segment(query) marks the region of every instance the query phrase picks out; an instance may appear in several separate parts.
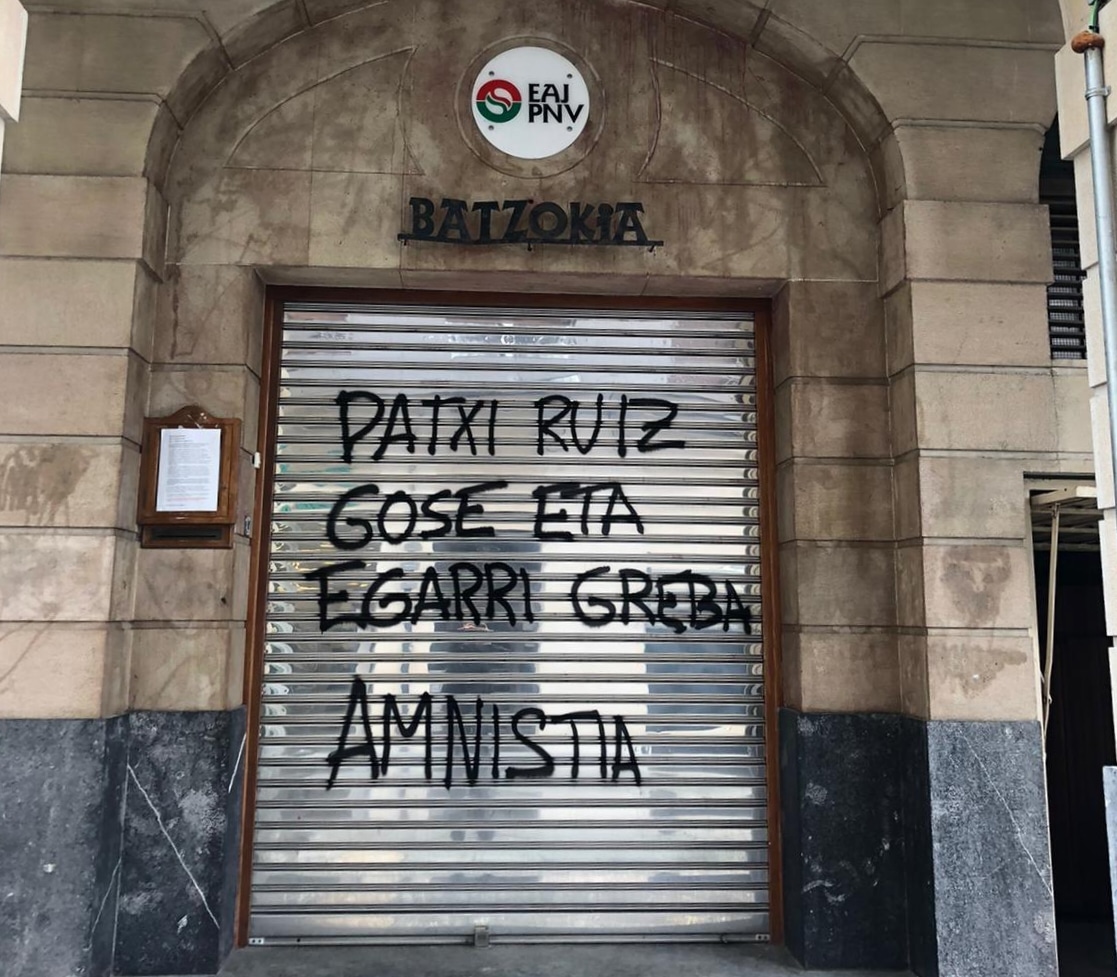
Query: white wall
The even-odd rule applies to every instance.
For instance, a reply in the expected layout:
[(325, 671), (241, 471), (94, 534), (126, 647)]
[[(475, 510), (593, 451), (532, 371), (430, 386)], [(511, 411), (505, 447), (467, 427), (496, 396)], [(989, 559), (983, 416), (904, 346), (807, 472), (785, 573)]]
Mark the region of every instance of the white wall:
[(6, 123), (18, 120), (22, 82), (27, 24), (27, 13), (17, 0), (0, 0), (0, 161), (3, 154), (4, 131)]

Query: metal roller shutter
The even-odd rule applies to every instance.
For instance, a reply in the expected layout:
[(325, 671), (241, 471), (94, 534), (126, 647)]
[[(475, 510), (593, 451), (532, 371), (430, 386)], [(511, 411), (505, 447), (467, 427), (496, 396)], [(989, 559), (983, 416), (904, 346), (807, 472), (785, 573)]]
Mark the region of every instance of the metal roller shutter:
[(278, 398), (250, 924), (251, 941), (457, 942), (491, 940), (763, 939), (768, 930), (768, 868), (754, 338), (749, 316), (287, 305), (284, 317)]

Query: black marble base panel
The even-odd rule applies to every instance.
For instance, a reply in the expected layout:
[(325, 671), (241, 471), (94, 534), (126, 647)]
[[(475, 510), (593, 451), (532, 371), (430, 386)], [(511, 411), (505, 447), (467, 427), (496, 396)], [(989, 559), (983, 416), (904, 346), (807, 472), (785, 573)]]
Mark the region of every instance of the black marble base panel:
[(135, 713), (106, 720), (0, 720), (0, 762), (5, 772), (0, 798), (0, 969), (6, 977), (214, 974), (231, 946), (243, 763), (244, 711), (195, 713)]
[(899, 717), (882, 715), (830, 715), (804, 714), (785, 709), (780, 715), (780, 752), (786, 937), (789, 950), (809, 969), (905, 969), (908, 959), (906, 925), (904, 857), (901, 816), (902, 750), (902, 723)]
[(133, 713), (130, 718), (129, 760), (122, 849), (121, 881), (114, 960), (116, 975), (214, 974), (232, 945), (232, 915), (235, 905), (242, 758), (238, 765), (235, 750), (243, 741), (243, 712)]
[[(808, 969), (912, 969), (923, 977), (1053, 977), (1057, 972), (1042, 749), (1038, 723), (924, 722), (892, 716), (804, 714), (780, 710), (780, 755), (785, 917), (788, 947)], [(240, 710), (215, 713), (136, 713), (108, 720), (0, 720), (0, 760), (6, 773), (0, 797), (0, 957), (6, 977), (214, 974), (232, 945), (246, 718)]]
[(1056, 977), (1058, 971), (1054, 906), (1042, 739), (1038, 722), (908, 722), (909, 735), (926, 739), (928, 797), (914, 801), (929, 817), (934, 922), (924, 920), (921, 927), (935, 934), (936, 957), (913, 958), (913, 968), (924, 977)]
[(88, 974), (96, 977), (110, 972), (120, 849), (126, 757), (126, 724), (120, 719), (107, 720), (0, 720), (0, 942), (0, 972), (21, 977), (54, 977), (59, 974)]
[(780, 760), (784, 858), (784, 905), (788, 947), (807, 968), (911, 969), (923, 977), (1055, 977), (1058, 971), (1042, 745), (1038, 722), (926, 722), (892, 716), (805, 714), (781, 709)]

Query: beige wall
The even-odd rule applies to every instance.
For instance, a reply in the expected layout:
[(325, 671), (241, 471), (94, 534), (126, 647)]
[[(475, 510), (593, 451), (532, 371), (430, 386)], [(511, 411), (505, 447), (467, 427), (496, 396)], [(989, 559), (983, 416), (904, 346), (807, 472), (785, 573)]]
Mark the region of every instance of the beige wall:
[(3, 157), (5, 126), (19, 119), (27, 23), (27, 13), (17, 0), (0, 0), (0, 162)]
[[(139, 419), (192, 402), (245, 420), (243, 487), (248, 498), (259, 388), (263, 280), (401, 287), (774, 297), (785, 699), (814, 710), (901, 711), (932, 718), (1035, 718), (1037, 697), (1023, 473), (1089, 470), (1086, 371), (1052, 366), (1047, 355), (1043, 287), (1051, 273), (1044, 211), (1036, 203), (1039, 145), (1055, 109), (1052, 58), (1064, 35), (1054, 0), (937, 5), (849, 0), (649, 4), (534, 0), (478, 5), (460, 0), (393, 1), (344, 13), (342, 1), (221, 5), (219, 18), (183, 0), (148, 16), (32, 14), (23, 121), (8, 146), (0, 205), (0, 368), (12, 396), (0, 402), (0, 543), (12, 557), (0, 562), (0, 715), (95, 715), (130, 708), (218, 708), (240, 702), (249, 541), (240, 537), (232, 552), (138, 551), (133, 520)], [(491, 165), (463, 144), (449, 93), (486, 45), (516, 32), (551, 37), (579, 51), (602, 77), (606, 120), (592, 150), (570, 168)], [(641, 199), (663, 250), (465, 250), (396, 242), (408, 196), (453, 191), (472, 198)], [(620, 59), (613, 38), (630, 39)]]

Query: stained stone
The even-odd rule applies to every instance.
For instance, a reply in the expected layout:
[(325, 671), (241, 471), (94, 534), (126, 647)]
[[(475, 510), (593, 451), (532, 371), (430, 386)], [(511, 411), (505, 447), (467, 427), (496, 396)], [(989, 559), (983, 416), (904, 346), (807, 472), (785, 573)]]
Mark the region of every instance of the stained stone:
[(55, 977), (59, 974), (105, 974), (111, 965), (112, 922), (115, 914), (115, 869), (118, 858), (123, 733), (121, 720), (18, 720), (0, 722), (0, 762), (4, 770), (4, 789), (0, 791), (0, 956), (4, 972), (22, 977)]
[(226, 860), (226, 816), (232, 776), (230, 713), (169, 713), (145, 712), (132, 714), (122, 870), (115, 959), (116, 974), (141, 975), (214, 973), (220, 964)]
[(785, 917), (788, 949), (808, 968), (866, 968), (899, 969), (907, 965), (904, 858), (901, 818), (901, 722), (899, 717), (883, 715), (802, 714), (781, 709), (781, 791), (784, 816)]
[(923, 970), (930, 977), (1054, 977), (1058, 972), (1042, 742), (1038, 722), (942, 722), (926, 723), (934, 888), (934, 923), (938, 952), (937, 970)]
[(106, 720), (5, 720), (0, 723), (0, 762), (5, 770), (5, 789), (0, 792), (0, 972), (25, 977), (194, 974), (214, 974), (232, 946), (243, 765), (244, 710), (229, 712), (187, 713), (138, 713)]

